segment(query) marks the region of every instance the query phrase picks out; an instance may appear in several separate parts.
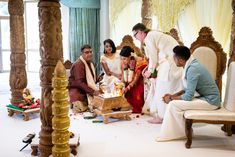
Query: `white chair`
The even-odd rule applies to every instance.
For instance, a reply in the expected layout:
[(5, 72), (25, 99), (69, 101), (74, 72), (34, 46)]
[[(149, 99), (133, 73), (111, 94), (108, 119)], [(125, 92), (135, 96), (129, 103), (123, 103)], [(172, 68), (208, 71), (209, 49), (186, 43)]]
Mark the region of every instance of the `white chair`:
[(132, 36), (128, 35), (125, 35), (122, 39), (122, 41), (120, 45), (118, 45), (116, 49), (119, 50), (120, 50), (125, 46), (130, 46), (134, 51), (137, 56), (143, 56), (143, 54), (140, 49), (140, 48), (137, 47), (134, 43)]
[(227, 132), (227, 135), (230, 136), (232, 135), (231, 128), (232, 125), (235, 125), (235, 75), (235, 62), (232, 62), (229, 67), (227, 79), (227, 82), (225, 96), (223, 105), (220, 109), (216, 110), (209, 111), (199, 110), (189, 110), (184, 113), (184, 116), (186, 120), (185, 124), (185, 130), (187, 138), (187, 142), (185, 144), (186, 148), (190, 148), (191, 147), (192, 139), (192, 124), (195, 123), (200, 123), (219, 124), (225, 124)]

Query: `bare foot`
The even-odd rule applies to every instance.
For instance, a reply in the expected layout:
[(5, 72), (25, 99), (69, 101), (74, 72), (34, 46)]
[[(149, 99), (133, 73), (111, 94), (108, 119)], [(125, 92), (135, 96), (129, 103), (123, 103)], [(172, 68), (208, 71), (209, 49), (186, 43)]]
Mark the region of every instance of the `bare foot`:
[(155, 117), (147, 121), (150, 123), (153, 124), (161, 124), (162, 123), (162, 119), (159, 117)]

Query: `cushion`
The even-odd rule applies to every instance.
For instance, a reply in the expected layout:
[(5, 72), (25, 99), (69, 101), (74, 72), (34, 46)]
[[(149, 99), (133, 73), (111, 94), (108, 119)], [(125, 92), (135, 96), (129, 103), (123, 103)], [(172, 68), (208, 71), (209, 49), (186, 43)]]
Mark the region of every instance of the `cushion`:
[(216, 54), (211, 48), (203, 46), (196, 48), (193, 53), (193, 55), (197, 60), (198, 58), (199, 62), (203, 64), (207, 69), (210, 73), (213, 79), (216, 80), (216, 76), (217, 62), (217, 58)]
[(231, 62), (229, 68), (227, 78), (226, 89), (224, 101), (224, 107), (228, 110), (234, 112), (235, 112), (235, 62)]
[(235, 113), (227, 110), (223, 108), (216, 110), (204, 111), (206, 110), (191, 110), (185, 111), (184, 116), (187, 119), (204, 120), (208, 120), (221, 121), (235, 121)]

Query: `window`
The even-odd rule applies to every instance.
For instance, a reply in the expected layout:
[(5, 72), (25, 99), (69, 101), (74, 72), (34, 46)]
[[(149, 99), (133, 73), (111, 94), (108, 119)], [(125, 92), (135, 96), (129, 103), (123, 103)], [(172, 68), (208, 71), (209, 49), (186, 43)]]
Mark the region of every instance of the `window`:
[(8, 9), (7, 1), (5, 0), (6, 1), (2, 0), (0, 2), (0, 16), (9, 16)]
[(11, 70), (10, 69), (10, 37), (9, 20), (8, 5), (7, 1), (0, 1), (0, 72), (5, 71)]
[[(40, 59), (41, 59), (39, 51), (40, 40), (39, 39), (39, 27), (38, 10), (38, 6), (37, 8), (38, 2), (35, 0), (28, 0), (24, 2), (24, 25), (25, 31), (24, 29), (25, 39), (25, 46), (26, 62), (25, 60), (26, 66), (26, 70), (32, 72), (39, 72), (40, 64)], [(10, 71), (10, 30), (9, 21), (8, 4), (7, 0), (0, 0), (0, 72)], [(61, 5), (62, 25), (64, 56), (64, 60), (68, 59), (68, 18), (68, 11), (69, 13), (68, 7)]]
[(27, 71), (32, 71), (39, 72), (40, 66), (40, 59), (39, 47), (40, 43), (39, 38), (39, 27), (38, 10), (37, 3), (35, 2), (25, 2), (25, 37), (26, 41), (25, 42), (26, 64)]

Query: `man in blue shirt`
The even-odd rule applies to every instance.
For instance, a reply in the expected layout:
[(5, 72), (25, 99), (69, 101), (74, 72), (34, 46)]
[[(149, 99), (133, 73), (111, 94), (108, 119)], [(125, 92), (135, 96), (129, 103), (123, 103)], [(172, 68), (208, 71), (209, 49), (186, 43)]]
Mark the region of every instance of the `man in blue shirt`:
[(220, 94), (217, 85), (208, 71), (198, 60), (190, 56), (190, 51), (187, 47), (183, 46), (177, 46), (173, 49), (174, 55), (174, 60), (177, 66), (184, 68), (183, 75), (183, 82), (184, 90), (174, 94), (166, 94), (163, 98), (163, 100), (167, 105), (166, 113), (165, 114), (162, 125), (160, 135), (157, 139), (157, 141), (164, 141), (176, 139), (185, 138), (185, 121), (183, 117), (185, 111), (194, 109), (203, 110), (213, 110), (217, 109), (220, 105)]

